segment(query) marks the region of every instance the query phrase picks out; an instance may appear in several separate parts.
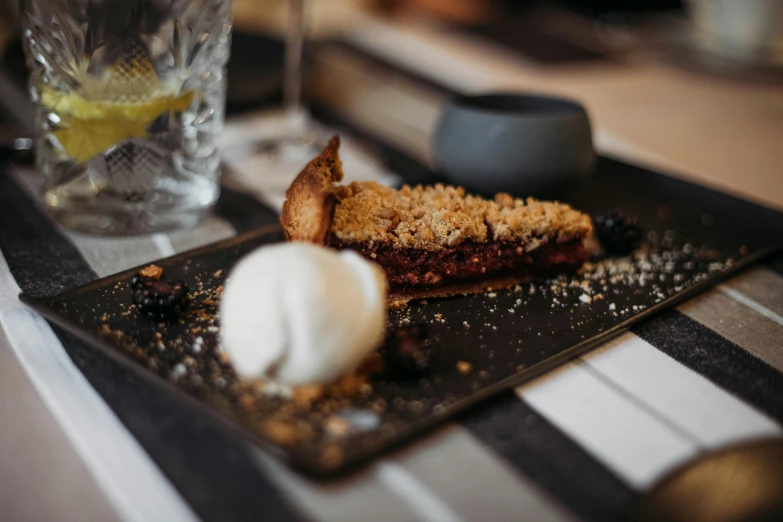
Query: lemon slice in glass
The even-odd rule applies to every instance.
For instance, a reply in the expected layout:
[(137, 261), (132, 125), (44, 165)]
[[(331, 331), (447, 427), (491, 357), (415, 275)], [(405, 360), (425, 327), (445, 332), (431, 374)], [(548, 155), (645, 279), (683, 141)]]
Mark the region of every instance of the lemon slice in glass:
[(54, 134), (66, 153), (77, 162), (84, 161), (127, 139), (134, 137), (146, 138), (148, 126), (164, 113), (184, 111), (191, 105), (194, 95), (192, 90), (178, 96), (164, 96), (147, 100), (132, 102), (95, 101), (86, 99), (74, 92), (66, 92), (44, 89), (41, 93), (41, 103), (58, 116), (60, 121)]
[(102, 77), (91, 76), (82, 70), (82, 92), (56, 90), (44, 86), (39, 90), (41, 103), (59, 118), (54, 134), (67, 155), (77, 162), (82, 162), (129, 138), (147, 138), (147, 128), (164, 113), (184, 111), (191, 105), (194, 97), (193, 91), (177, 94), (179, 90), (175, 85), (160, 83), (148, 58), (135, 54), (116, 64)]

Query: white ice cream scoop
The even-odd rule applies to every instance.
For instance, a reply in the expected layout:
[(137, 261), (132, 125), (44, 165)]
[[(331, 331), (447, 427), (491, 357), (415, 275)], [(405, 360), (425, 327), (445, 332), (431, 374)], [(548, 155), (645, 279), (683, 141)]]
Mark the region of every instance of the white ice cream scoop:
[(303, 243), (281, 243), (260, 248), (241, 259), (229, 275), (222, 294), (220, 307), (221, 327), (221, 349), (228, 353), (240, 377), (248, 379), (262, 378), (290, 386), (329, 382), (354, 370), (378, 344), (385, 330), (387, 282), (380, 268), (351, 251), (338, 251)]

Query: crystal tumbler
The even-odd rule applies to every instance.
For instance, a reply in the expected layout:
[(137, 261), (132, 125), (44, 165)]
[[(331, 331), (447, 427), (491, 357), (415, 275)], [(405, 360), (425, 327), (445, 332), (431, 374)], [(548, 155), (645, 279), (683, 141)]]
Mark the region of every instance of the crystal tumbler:
[(219, 156), (216, 139), (223, 126), (225, 98), (224, 70), (229, 54), (231, 24), (229, 0), (22, 0), (22, 16), (32, 98), (37, 106), (36, 164), (43, 181), (42, 193), (45, 207), (62, 225), (86, 232), (110, 234), (151, 233), (196, 225), (219, 196)]

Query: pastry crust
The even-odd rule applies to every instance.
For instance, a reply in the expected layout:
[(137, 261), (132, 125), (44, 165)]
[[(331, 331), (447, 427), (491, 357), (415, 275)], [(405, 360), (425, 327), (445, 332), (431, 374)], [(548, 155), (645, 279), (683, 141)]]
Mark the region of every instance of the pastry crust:
[(342, 164), (338, 151), (340, 143), (339, 136), (335, 135), (321, 154), (309, 162), (287, 190), (281, 216), (281, 223), (287, 240), (312, 243), (323, 244), (332, 222), (332, 215), (335, 203), (334, 184), (343, 180)]
[(533, 279), (529, 276), (509, 276), (490, 279), (469, 281), (461, 283), (456, 283), (435, 287), (416, 288), (416, 287), (394, 290), (390, 290), (387, 301), (387, 306), (391, 309), (399, 309), (404, 308), (412, 301), (434, 298), (444, 298), (462, 295), (468, 295), (489, 292), (513, 287), (520, 284), (529, 282)]

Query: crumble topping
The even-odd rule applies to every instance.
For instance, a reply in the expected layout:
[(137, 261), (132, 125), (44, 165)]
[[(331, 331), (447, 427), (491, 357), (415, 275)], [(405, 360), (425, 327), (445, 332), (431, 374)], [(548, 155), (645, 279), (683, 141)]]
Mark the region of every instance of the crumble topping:
[(592, 226), (590, 217), (562, 203), (513, 198), (507, 194), (498, 194), (491, 200), (468, 194), (463, 188), (437, 184), (433, 186), (405, 186), (397, 190), (371, 182), (355, 182), (350, 185), (334, 188), (337, 200), (330, 231), (342, 243), (385, 243), (397, 248), (437, 251), (469, 241), (477, 243), (492, 241), (511, 241), (520, 243), (528, 252), (549, 241), (565, 242), (590, 236)]

